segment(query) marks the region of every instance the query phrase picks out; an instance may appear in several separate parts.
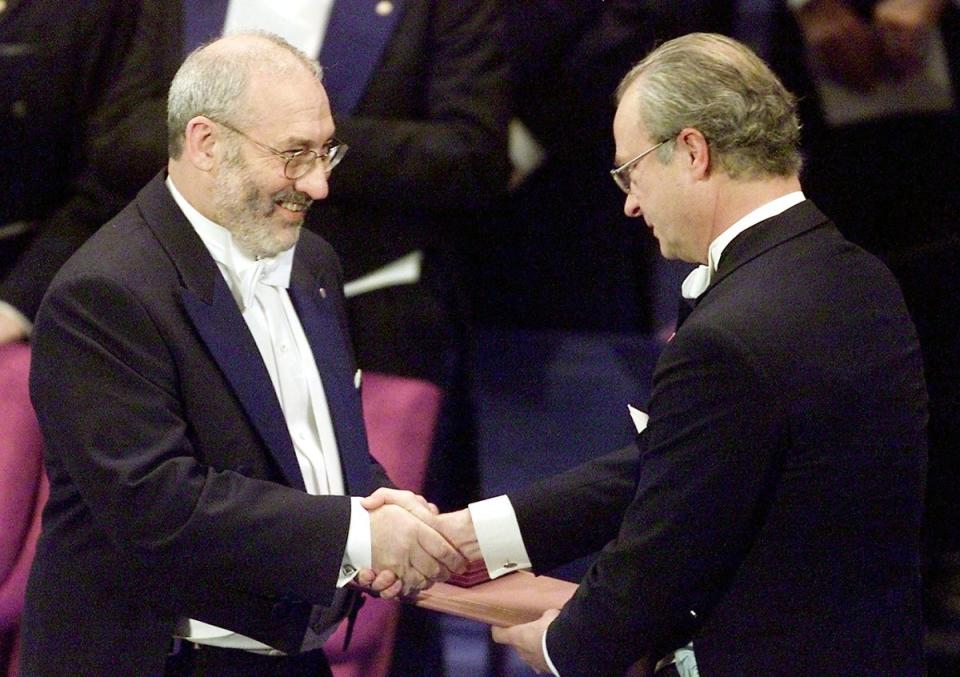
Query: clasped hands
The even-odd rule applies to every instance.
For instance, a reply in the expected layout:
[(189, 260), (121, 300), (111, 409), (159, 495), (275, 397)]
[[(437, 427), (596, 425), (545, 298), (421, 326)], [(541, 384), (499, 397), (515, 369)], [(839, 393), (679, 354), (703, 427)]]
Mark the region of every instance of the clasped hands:
[[(358, 585), (385, 598), (411, 595), (449, 577), (453, 573), (463, 573), (468, 562), (480, 560), (482, 556), (469, 509), (439, 515), (436, 507), (412, 492), (389, 489), (379, 489), (360, 503), (370, 513), (373, 569), (360, 571), (356, 580)], [(546, 611), (539, 620), (506, 628), (492, 628), (493, 641), (516, 648), (523, 661), (539, 673), (550, 672), (541, 648), (542, 635), (560, 611), (554, 609)]]
[(370, 518), (372, 549), (372, 569), (361, 570), (355, 580), (358, 585), (387, 599), (414, 594), (429, 587), (435, 582), (447, 580), (452, 573), (464, 573), (469, 561), (480, 559), (480, 551), (468, 510), (440, 515), (437, 508), (422, 497), (409, 491), (382, 488), (360, 501), (362, 506), (368, 511)]
[(797, 9), (797, 18), (809, 49), (818, 55), (832, 78), (856, 90), (867, 91), (883, 80), (896, 79), (913, 73), (922, 67), (927, 38), (937, 23), (947, 0), (881, 0), (874, 5), (871, 16), (865, 17), (858, 14), (850, 0), (810, 0)]

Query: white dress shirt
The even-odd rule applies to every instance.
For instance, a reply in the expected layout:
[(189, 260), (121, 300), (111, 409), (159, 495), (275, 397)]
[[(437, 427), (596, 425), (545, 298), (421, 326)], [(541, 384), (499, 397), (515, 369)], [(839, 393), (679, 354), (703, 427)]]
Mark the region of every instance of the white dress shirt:
[[(206, 218), (188, 203), (168, 176), (166, 184), (173, 197), (217, 264), (255, 341), (282, 408), (307, 493), (314, 495), (342, 495), (345, 489), (335, 434), (324, 391), (311, 349), (287, 292), (295, 248), (290, 249), (272, 258), (254, 259), (240, 249), (227, 229)], [(359, 568), (370, 568), (372, 559), (369, 517), (355, 497), (352, 502), (350, 527), (338, 587), (352, 580)], [(273, 649), (253, 639), (190, 618), (187, 626), (180, 631), (184, 638), (193, 642), (274, 654)]]

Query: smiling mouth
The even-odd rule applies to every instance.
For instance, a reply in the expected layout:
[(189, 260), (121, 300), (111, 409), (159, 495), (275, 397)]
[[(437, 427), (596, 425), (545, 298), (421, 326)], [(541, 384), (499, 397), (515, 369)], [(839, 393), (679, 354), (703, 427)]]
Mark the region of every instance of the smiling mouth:
[(310, 202), (288, 201), (279, 200), (274, 203), (285, 209), (292, 212), (303, 212), (307, 210), (311, 204)]

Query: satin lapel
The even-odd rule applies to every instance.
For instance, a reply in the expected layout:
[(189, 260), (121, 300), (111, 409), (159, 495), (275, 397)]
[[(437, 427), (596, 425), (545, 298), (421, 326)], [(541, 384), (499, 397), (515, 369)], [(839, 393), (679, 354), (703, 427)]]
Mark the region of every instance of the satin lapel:
[(137, 208), (178, 271), (181, 281), (181, 296), (187, 315), (229, 383), (242, 408), (278, 465), (290, 486), (304, 490), (303, 480), (281, 408), (268, 373), (251, 334), (216, 264), (164, 185), (165, 172), (161, 172), (141, 190), (136, 199)]
[(347, 349), (346, 338), (340, 328), (332, 302), (314, 288), (292, 281), (289, 292), (312, 351), (327, 400), (349, 495), (367, 496), (375, 489), (370, 466), (371, 462), (362, 414), (360, 395), (354, 384), (354, 376), (350, 368), (352, 361)]
[[(324, 68), (324, 86), (329, 97), (333, 114), (353, 114), (360, 100), (404, 9), (405, 0), (390, 0), (386, 2), (374, 0), (336, 0), (332, 9), (319, 59)], [(375, 8), (389, 6), (393, 9), (387, 13), (379, 14)]]
[(780, 214), (755, 225), (735, 237), (725, 249), (721, 257), (716, 274), (707, 290), (697, 300), (697, 304), (715, 287), (736, 269), (780, 244), (816, 227), (829, 223), (829, 220), (809, 199)]
[(199, 334), (233, 389), (243, 408), (282, 471), (289, 485), (305, 491), (302, 475), (289, 434), (284, 415), (277, 398), (272, 382), (254, 341), (222, 276), (218, 274), (215, 278), (212, 303), (207, 303), (186, 287), (180, 291), (186, 310)]

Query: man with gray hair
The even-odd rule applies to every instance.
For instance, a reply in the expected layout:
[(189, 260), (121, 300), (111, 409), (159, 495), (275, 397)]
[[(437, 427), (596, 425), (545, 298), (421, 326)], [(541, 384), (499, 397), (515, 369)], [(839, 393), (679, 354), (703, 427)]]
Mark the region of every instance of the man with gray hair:
[(316, 675), (331, 674), (321, 647), (337, 621), (360, 606), (348, 583), (379, 581), (389, 594), (410, 593), (463, 568), (464, 559), (420, 519), (432, 518), (432, 505), (408, 492), (378, 488), (382, 507), (367, 509), (359, 501), (387, 480), (368, 452), (360, 407), (359, 384), (347, 338), (340, 266), (328, 243), (302, 229), (305, 211), (328, 194), (328, 177), (347, 148), (334, 137), (334, 124), (317, 65), (280, 39), (267, 34), (236, 34), (191, 53), (172, 82), (169, 98), (169, 166), (71, 258), (53, 282), (37, 318), (30, 390), (44, 434), (50, 494), (27, 594), (22, 666), (29, 675)]
[(682, 285), (691, 307), (657, 361), (647, 416), (636, 411), (637, 443), (511, 495), (482, 501), (441, 518), (440, 530), (471, 559), (483, 558), (492, 577), (526, 565), (542, 571), (602, 548), (571, 602), (531, 623), (493, 631), (494, 640), (515, 646), (533, 668), (564, 676), (623, 675), (632, 664), (666, 675), (922, 675), (919, 538), (926, 457), (926, 396), (917, 337), (895, 280), (878, 260), (843, 239), (834, 226), (800, 191), (796, 102), (761, 60), (735, 40), (712, 34), (690, 34), (661, 45), (623, 79), (613, 129), (619, 166), (611, 173), (626, 196), (626, 215), (645, 218), (664, 256), (701, 264)]

